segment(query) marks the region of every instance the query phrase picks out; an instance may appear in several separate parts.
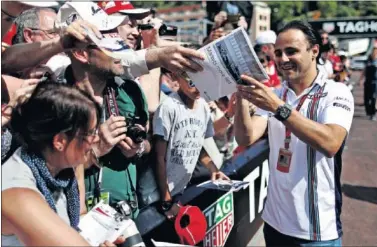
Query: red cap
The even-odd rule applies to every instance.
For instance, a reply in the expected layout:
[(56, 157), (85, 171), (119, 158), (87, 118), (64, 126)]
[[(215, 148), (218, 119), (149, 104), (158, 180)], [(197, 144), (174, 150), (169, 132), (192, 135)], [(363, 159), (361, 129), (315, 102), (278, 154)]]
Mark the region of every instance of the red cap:
[(194, 206), (186, 205), (188, 206), (182, 206), (179, 211), (175, 220), (175, 228), (176, 232), (180, 239), (182, 244), (195, 245), (200, 242), (204, 239), (206, 233), (207, 225), (206, 219), (202, 211), (198, 207)]
[(11, 27), (7, 32), (2, 39), (2, 42), (9, 44), (7, 45), (12, 45), (12, 40), (15, 35), (17, 31), (17, 27), (15, 23), (13, 23)]
[(138, 8), (134, 8), (134, 6), (128, 1), (99, 1), (98, 4), (101, 8), (103, 8), (105, 12), (109, 15), (119, 12), (128, 15), (137, 15), (141, 17), (139, 18), (144, 18), (150, 14), (150, 10), (148, 9)]

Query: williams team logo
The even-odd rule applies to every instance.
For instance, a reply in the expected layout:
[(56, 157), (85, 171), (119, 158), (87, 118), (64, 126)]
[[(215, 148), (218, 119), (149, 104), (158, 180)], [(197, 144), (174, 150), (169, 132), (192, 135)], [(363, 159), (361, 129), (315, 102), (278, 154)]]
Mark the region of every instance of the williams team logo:
[(333, 22), (325, 22), (324, 24), (323, 22), (322, 29), (328, 33), (330, 33), (334, 31), (335, 29), (335, 23)]

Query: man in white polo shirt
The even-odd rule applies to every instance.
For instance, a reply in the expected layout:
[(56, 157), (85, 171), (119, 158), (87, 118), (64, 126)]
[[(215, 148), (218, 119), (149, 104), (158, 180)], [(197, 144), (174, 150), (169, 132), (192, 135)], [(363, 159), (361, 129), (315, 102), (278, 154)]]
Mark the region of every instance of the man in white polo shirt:
[[(237, 142), (241, 145), (246, 146), (250, 145), (260, 138), (268, 127), (270, 151), (269, 159), (270, 171), (267, 199), (262, 217), (265, 222), (264, 234), (267, 246), (341, 246), (342, 229), (340, 219), (341, 206), (342, 202), (340, 185), (341, 159), (344, 143), (351, 126), (354, 109), (354, 102), (352, 94), (344, 84), (334, 82), (328, 79), (317, 67), (321, 42), (320, 36), (309, 24), (299, 21), (293, 21), (285, 26), (279, 33), (275, 47), (276, 63), (285, 80), (282, 88), (273, 90), (252, 78), (247, 76), (241, 78), (252, 86), (239, 86), (239, 96), (235, 120), (235, 126)], [(250, 117), (247, 106), (248, 100), (259, 108), (254, 115)]]

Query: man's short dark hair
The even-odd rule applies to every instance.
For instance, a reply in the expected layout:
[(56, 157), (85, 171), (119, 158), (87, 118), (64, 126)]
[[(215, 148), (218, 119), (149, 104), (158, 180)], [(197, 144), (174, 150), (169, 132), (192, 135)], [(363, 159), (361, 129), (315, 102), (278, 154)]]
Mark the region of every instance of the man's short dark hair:
[(289, 30), (294, 29), (302, 31), (306, 38), (311, 48), (315, 45), (319, 45), (319, 53), (316, 60), (318, 65), (319, 63), (320, 56), (322, 52), (323, 46), (322, 40), (320, 35), (308, 22), (300, 21), (295, 20), (295, 21), (290, 22), (284, 26), (281, 30), (278, 31), (278, 34)]

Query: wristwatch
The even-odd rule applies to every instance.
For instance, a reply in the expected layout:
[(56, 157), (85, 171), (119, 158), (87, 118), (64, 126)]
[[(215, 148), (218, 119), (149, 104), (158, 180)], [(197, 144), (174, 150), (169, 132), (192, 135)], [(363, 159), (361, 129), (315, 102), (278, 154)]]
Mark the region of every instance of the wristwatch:
[(288, 105), (290, 104), (285, 103), (284, 105), (280, 105), (277, 109), (277, 110), (274, 116), (275, 116), (276, 119), (280, 121), (284, 121), (288, 119), (291, 114), (292, 110), (292, 106)]
[(173, 205), (173, 201), (171, 200), (169, 201), (162, 201), (160, 206), (161, 206), (162, 211), (165, 212), (169, 211), (172, 207)]

